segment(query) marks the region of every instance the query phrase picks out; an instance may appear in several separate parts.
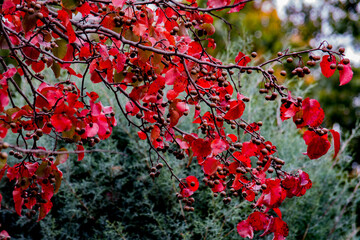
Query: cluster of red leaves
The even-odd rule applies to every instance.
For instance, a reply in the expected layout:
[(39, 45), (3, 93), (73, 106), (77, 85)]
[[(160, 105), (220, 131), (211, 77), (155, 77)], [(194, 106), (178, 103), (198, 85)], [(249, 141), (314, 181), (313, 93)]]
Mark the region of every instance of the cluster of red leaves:
[(57, 165), (45, 159), (40, 165), (38, 162), (33, 163), (25, 162), (19, 163), (13, 166), (14, 167), (4, 166), (7, 170), (7, 177), (10, 181), (17, 180), (13, 192), (13, 197), (16, 211), (20, 216), (24, 205), (28, 209), (35, 209), (39, 211), (38, 222), (45, 217), (51, 209), (53, 205), (51, 201), (52, 195), (59, 190), (61, 184), (62, 172), (58, 170)]
[[(290, 94), (289, 94), (287, 99), (284, 100), (280, 108), (280, 114), (282, 121), (287, 119), (292, 118), (298, 128), (302, 128), (307, 126), (309, 129), (304, 133), (303, 137), (306, 144), (308, 146), (306, 155), (311, 159), (316, 159), (322, 156), (327, 153), (331, 145), (328, 139), (327, 129), (322, 129), (320, 126), (324, 119), (324, 112), (320, 105), (318, 101), (314, 99), (307, 98), (303, 100), (299, 99), (296, 100), (292, 98)], [(335, 146), (335, 150), (334, 159), (339, 151), (340, 141), (339, 133), (334, 130), (329, 130), (333, 135)]]

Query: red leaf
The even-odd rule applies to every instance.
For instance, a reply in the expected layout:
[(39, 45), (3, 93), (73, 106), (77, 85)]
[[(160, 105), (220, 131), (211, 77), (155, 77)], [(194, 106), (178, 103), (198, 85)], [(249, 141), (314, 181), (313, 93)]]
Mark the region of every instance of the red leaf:
[(220, 164), (220, 162), (214, 158), (207, 158), (204, 163), (203, 166), (203, 170), (205, 174), (209, 175), (209, 176), (214, 174), (215, 172), (216, 174), (217, 168)]
[(213, 154), (216, 155), (226, 150), (227, 150), (228, 146), (228, 143), (225, 141), (219, 138), (220, 139), (216, 139), (211, 142), (211, 146)]
[(329, 55), (326, 55), (322, 57), (322, 61), (320, 63), (321, 70), (323, 75), (328, 78), (332, 76), (335, 72), (336, 68), (332, 69), (330, 67), (331, 64), (336, 64), (336, 60), (335, 56), (331, 56), (331, 59)]
[(324, 138), (319, 136), (314, 136), (308, 145), (307, 152), (308, 157), (311, 159), (316, 159), (326, 154), (329, 149), (331, 144), (330, 143), (327, 139)]
[(249, 215), (247, 220), (251, 226), (252, 226), (254, 231), (258, 231), (263, 230), (268, 226), (269, 221), (269, 217), (265, 213), (259, 212), (255, 212)]
[[(84, 157), (84, 152), (80, 153), (78, 153), (78, 161), (81, 161)], [(84, 149), (83, 145), (77, 145), (77, 149), (75, 150), (80, 151), (84, 151)]]
[(209, 8), (213, 8), (222, 7), (230, 4), (232, 2), (229, 0), (208, 0), (207, 5)]
[(204, 140), (200, 138), (193, 141), (191, 146), (192, 148), (193, 153), (194, 151), (194, 156), (196, 156), (200, 158), (202, 157), (206, 157), (211, 154), (212, 150), (209, 142)]
[(237, 224), (237, 230), (240, 236), (244, 238), (246, 237), (250, 237), (248, 238), (253, 239), (254, 234), (253, 229), (253, 228), (248, 221), (249, 220), (243, 220)]
[(199, 183), (198, 179), (194, 176), (188, 176), (186, 179), (187, 184), (189, 189), (194, 192), (198, 189), (199, 185)]
[(339, 132), (338, 132), (334, 130), (330, 130), (331, 133), (333, 137), (334, 143), (334, 150), (335, 148), (333, 159), (335, 159), (338, 154), (340, 147), (340, 136)]
[[(245, 3), (241, 4), (240, 4), (235, 7), (231, 8), (231, 9), (228, 13), (238, 12), (244, 8), (245, 7)], [(237, 4), (241, 2), (244, 2), (244, 0), (235, 0), (233, 4), (235, 4), (233, 5)]]
[(83, 17), (88, 16), (86, 15), (90, 14), (91, 8), (88, 2), (85, 2), (85, 3), (81, 5), (82, 6), (76, 8), (77, 11), (81, 13)]
[(245, 109), (245, 105), (243, 101), (239, 100), (237, 105), (236, 105), (229, 110), (224, 116), (225, 119), (230, 120), (235, 120), (241, 117)]
[(125, 54), (121, 53), (120, 52), (117, 56), (117, 60), (116, 62), (117, 64), (115, 66), (116, 71), (119, 73), (123, 71), (125, 62), (126, 62), (126, 58)]
[(43, 69), (44, 71), (45, 65), (43, 61), (38, 61), (40, 62), (33, 62), (31, 66), (31, 67), (33, 70), (34, 71), (37, 73), (41, 72)]
[(21, 196), (22, 192), (20, 188), (15, 188), (13, 192), (13, 198), (15, 205), (15, 209), (18, 215), (21, 216), (22, 205), (24, 204), (24, 200)]
[(44, 203), (40, 204), (39, 215), (37, 222), (38, 221), (39, 221), (43, 219), (48, 214), (51, 209), (53, 205), (51, 201), (46, 202), (48, 203)]
[(340, 86), (344, 85), (350, 82), (353, 76), (353, 72), (349, 63), (345, 65), (342, 60), (340, 63), (341, 64), (343, 64), (343, 69), (341, 70), (339, 70), (340, 82)]
[(118, 8), (122, 8), (123, 6), (126, 2), (126, 0), (112, 0), (112, 2), (114, 6), (114, 7)]
[(250, 58), (241, 52), (239, 52), (235, 59), (235, 63), (240, 66), (246, 66), (251, 60)]
[(295, 106), (295, 104), (293, 103), (283, 103), (280, 108), (280, 116), (282, 121), (283, 121), (290, 118), (294, 117), (296, 114), (300, 109), (299, 107)]
[(324, 118), (324, 112), (322, 108), (321, 109), (320, 104), (317, 100), (313, 99), (306, 98), (303, 102), (302, 104), (303, 116), (304, 124), (312, 127), (316, 127), (320, 125), (323, 122)]
[(144, 132), (140, 130), (140, 131), (137, 132), (140, 139), (142, 140), (146, 140), (147, 138), (146, 132), (145, 134)]
[(244, 131), (244, 135), (245, 134), (249, 132), (251, 133), (254, 132), (259, 131), (259, 129), (260, 129), (258, 124), (254, 122), (254, 123), (249, 124), (246, 128), (247, 131)]

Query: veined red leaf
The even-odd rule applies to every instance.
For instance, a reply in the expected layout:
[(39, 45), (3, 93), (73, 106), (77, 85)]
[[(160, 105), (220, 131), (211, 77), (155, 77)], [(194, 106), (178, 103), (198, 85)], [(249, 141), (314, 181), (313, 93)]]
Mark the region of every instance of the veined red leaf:
[(350, 63), (346, 64), (343, 64), (343, 60), (339, 63), (344, 65), (342, 70), (339, 70), (340, 86), (344, 85), (350, 82), (353, 76), (353, 72), (351, 68)]
[(245, 105), (243, 101), (239, 100), (237, 104), (227, 112), (224, 116), (225, 119), (230, 120), (235, 120), (241, 117), (245, 109)]
[(313, 160), (314, 159), (316, 159), (326, 154), (329, 149), (331, 144), (330, 143), (327, 139), (324, 138), (319, 136), (315, 136), (310, 142), (308, 145), (307, 152), (308, 157)]
[(253, 229), (253, 228), (250, 224), (248, 220), (243, 220), (237, 224), (237, 230), (239, 235), (244, 238), (247, 237), (251, 239), (253, 239), (254, 234)]
[(214, 8), (226, 6), (230, 4), (231, 2), (231, 0), (208, 0), (207, 5), (210, 8)]
[(332, 76), (335, 72), (336, 68), (332, 69), (330, 67), (331, 64), (336, 64), (336, 60), (335, 56), (331, 56), (331, 57), (328, 55), (326, 55), (322, 57), (322, 61), (320, 63), (321, 71), (324, 76), (328, 78)]
[[(78, 153), (78, 161), (81, 161), (84, 157), (85, 153), (83, 152), (82, 153)], [(76, 151), (77, 150), (78, 151), (84, 151), (84, 149), (83, 145), (77, 145)]]
[(216, 155), (226, 150), (227, 150), (228, 146), (228, 143), (225, 141), (219, 138), (220, 139), (215, 139), (211, 142), (211, 146), (213, 154)]
[(137, 132), (140, 139), (142, 140), (146, 140), (147, 138), (146, 132), (145, 134), (144, 132), (140, 130), (140, 131)]
[(203, 170), (205, 174), (209, 175), (209, 176), (214, 174), (215, 172), (216, 174), (217, 168), (220, 164), (220, 161), (214, 158), (207, 158), (204, 162), (203, 166)]
[(340, 136), (339, 132), (336, 131), (332, 129), (333, 130), (330, 130), (331, 133), (333, 137), (334, 143), (334, 154), (333, 158), (334, 160), (337, 156), (340, 149)]
[(44, 203), (40, 204), (39, 215), (37, 222), (38, 221), (39, 221), (43, 219), (48, 214), (51, 209), (53, 205), (51, 201), (46, 202), (48, 203)]
[(240, 66), (246, 66), (251, 60), (250, 58), (241, 52), (239, 52), (235, 59), (235, 63)]
[(196, 156), (200, 158), (202, 157), (206, 157), (211, 154), (212, 150), (209, 142), (204, 140), (200, 138), (193, 141), (191, 146), (193, 153), (194, 151), (194, 156)]
[(243, 0), (235, 0), (233, 4), (235, 5), (238, 4), (237, 6), (231, 8), (231, 9), (228, 13), (238, 12), (244, 8), (245, 7), (245, 3), (241, 3), (243, 4), (240, 3), (245, 1)]
[(118, 8), (122, 8), (126, 2), (126, 0), (112, 0), (112, 2), (114, 6), (114, 7)]

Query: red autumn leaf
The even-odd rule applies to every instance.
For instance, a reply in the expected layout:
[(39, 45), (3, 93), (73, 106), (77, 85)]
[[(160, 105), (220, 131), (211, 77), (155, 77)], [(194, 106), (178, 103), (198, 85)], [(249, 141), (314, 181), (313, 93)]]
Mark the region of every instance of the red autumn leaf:
[(331, 144), (330, 143), (328, 140), (320, 136), (314, 136), (310, 142), (309, 142), (307, 150), (307, 154), (310, 159), (316, 159), (326, 154), (329, 149)]
[(4, 107), (6, 107), (9, 103), (10, 99), (9, 101), (8, 92), (4, 89), (0, 89), (0, 112), (3, 112), (4, 111)]
[(194, 156), (196, 156), (200, 158), (202, 157), (206, 157), (211, 154), (212, 150), (209, 142), (204, 140), (200, 138), (193, 141), (191, 146), (193, 153), (194, 151)]
[(287, 119), (294, 117), (296, 114), (300, 109), (300, 108), (293, 103), (283, 103), (280, 108), (280, 116), (282, 121), (283, 121)]
[(257, 231), (264, 230), (267, 226), (270, 220), (268, 215), (264, 213), (260, 212), (253, 212), (253, 213), (249, 215), (247, 220), (251, 226), (252, 226), (254, 231)]
[(217, 168), (220, 164), (220, 161), (214, 158), (208, 158), (204, 161), (203, 165), (203, 169), (204, 173), (210, 176), (211, 175), (215, 174), (217, 170)]
[(233, 107), (229, 109), (229, 110), (224, 116), (225, 119), (230, 120), (235, 120), (241, 117), (245, 109), (245, 105), (243, 101), (239, 100), (237, 104)]
[(86, 95), (91, 99), (91, 101), (95, 102), (99, 97), (99, 95), (95, 92), (89, 92), (91, 93), (87, 92), (86, 91)]
[(227, 150), (228, 146), (228, 143), (225, 141), (219, 138), (220, 139), (215, 139), (211, 142), (211, 146), (213, 154), (214, 155), (220, 154), (222, 152), (226, 150)]
[(126, 2), (126, 0), (112, 0), (112, 2), (114, 6), (114, 7), (118, 8), (122, 8)]
[(3, 76), (6, 78), (10, 78), (14, 76), (17, 71), (16, 68), (9, 68), (5, 73), (4, 71)]
[[(84, 157), (85, 153), (83, 152), (82, 153), (78, 153), (78, 161), (81, 161)], [(78, 151), (84, 151), (84, 149), (83, 145), (77, 145), (76, 151), (77, 150)]]
[(235, 59), (235, 63), (240, 66), (246, 66), (251, 60), (250, 58), (241, 52), (239, 52)]
[(188, 176), (186, 179), (187, 184), (189, 189), (194, 192), (198, 189), (199, 185), (199, 183), (198, 179), (194, 176)]
[(126, 55), (122, 53), (119, 53), (117, 56), (117, 58), (115, 68), (118, 73), (122, 72), (124, 68), (124, 65), (126, 61)]
[(146, 140), (147, 138), (146, 132), (145, 134), (144, 132), (140, 130), (140, 131), (137, 132), (140, 139), (142, 140)]
[(230, 4), (232, 2), (229, 0), (208, 0), (207, 5), (210, 8), (214, 8), (226, 6)]
[(247, 131), (244, 131), (244, 135), (245, 134), (249, 132), (251, 133), (254, 132), (259, 131), (260, 129), (258, 124), (254, 122), (254, 123), (249, 124), (246, 128)]
[(245, 1), (243, 0), (235, 0), (233, 4), (234, 5), (239, 4), (236, 6), (231, 8), (231, 9), (228, 13), (238, 12), (244, 8), (245, 7), (245, 3), (241, 3), (243, 4), (240, 3)]
[(232, 134), (227, 134), (227, 138), (228, 136), (230, 138), (232, 142), (236, 142), (238, 138), (237, 137), (236, 135)]
[(22, 205), (24, 204), (24, 200), (21, 196), (22, 192), (21, 188), (15, 188), (13, 192), (13, 198), (15, 205), (15, 209), (18, 215), (21, 216)]
[(333, 159), (335, 159), (338, 154), (338, 153), (340, 149), (340, 136), (339, 132), (336, 131), (332, 129), (333, 130), (330, 130), (331, 133), (333, 137), (334, 143), (334, 154)]
[(324, 112), (322, 108), (321, 109), (320, 104), (317, 100), (313, 99), (305, 98), (302, 103), (303, 117), (304, 124), (312, 127), (316, 127), (320, 125), (323, 122), (324, 118)]
[(89, 46), (86, 45), (82, 47), (81, 46), (79, 56), (82, 58), (86, 58), (91, 56), (92, 55), (90, 51)]
[(46, 202), (48, 203), (44, 203), (40, 204), (39, 215), (37, 222), (38, 221), (39, 221), (43, 219), (48, 214), (51, 209), (53, 205), (51, 201)]
[(322, 57), (322, 61), (320, 63), (321, 71), (324, 76), (328, 78), (332, 76), (335, 72), (336, 68), (332, 69), (330, 67), (331, 64), (336, 64), (336, 60), (335, 56), (331, 56), (331, 57), (328, 55), (326, 55)]
[(42, 72), (40, 71), (44, 70), (45, 66), (45, 63), (42, 61), (38, 61), (40, 62), (33, 62), (31, 66), (32, 70), (37, 73)]
[(0, 239), (2, 239), (6, 240), (12, 238), (10, 236), (6, 230), (2, 230), (0, 233)]
[(247, 237), (251, 239), (253, 239), (254, 234), (253, 229), (253, 228), (250, 224), (248, 220), (243, 220), (237, 224), (237, 230), (239, 235), (244, 238)]
[(85, 133), (86, 137), (93, 137), (98, 133), (99, 129), (99, 125), (96, 123), (92, 123), (92, 126), (91, 124), (87, 124), (87, 126), (85, 128)]
[(81, 13), (83, 17), (88, 16), (86, 15), (90, 14), (91, 10), (91, 8), (88, 2), (85, 2), (85, 3), (81, 5), (82, 6), (76, 8), (77, 11)]
[(341, 70), (339, 70), (340, 86), (344, 85), (350, 82), (353, 76), (353, 72), (349, 63), (344, 65), (343, 60), (339, 63), (343, 65), (343, 69)]
[(249, 157), (256, 156), (257, 152), (258, 152), (258, 148), (257, 145), (250, 141), (248, 142), (244, 142), (243, 145), (241, 153), (246, 156)]

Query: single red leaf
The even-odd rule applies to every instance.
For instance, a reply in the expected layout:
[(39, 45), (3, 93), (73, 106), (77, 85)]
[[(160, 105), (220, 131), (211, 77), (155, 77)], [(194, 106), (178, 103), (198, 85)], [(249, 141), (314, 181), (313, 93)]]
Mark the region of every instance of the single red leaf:
[(241, 52), (239, 52), (235, 59), (235, 63), (240, 66), (246, 66), (251, 60), (250, 58)]
[(37, 62), (33, 62), (31, 66), (32, 70), (37, 73), (41, 72), (43, 69), (44, 71), (45, 65), (43, 61), (39, 61)]
[(243, 220), (237, 224), (237, 230), (239, 235), (244, 238), (247, 237), (251, 239), (253, 239), (254, 234), (253, 229), (253, 228), (250, 224), (248, 220)]
[(324, 112), (322, 108), (320, 107), (320, 103), (316, 100), (314, 99), (307, 98), (302, 101), (303, 118), (304, 124), (312, 127), (316, 127), (320, 125), (323, 122), (324, 118)]
[(245, 7), (245, 3), (241, 3), (243, 4), (240, 3), (246, 1), (244, 0), (235, 0), (233, 4), (235, 5), (238, 4), (237, 6), (231, 8), (231, 9), (228, 13), (238, 12), (244, 8)]
[(239, 100), (237, 104), (228, 111), (224, 116), (225, 119), (230, 120), (235, 120), (241, 117), (245, 109), (245, 105), (243, 101)]
[[(81, 161), (84, 157), (85, 153), (83, 152), (82, 153), (78, 153), (78, 161)], [(84, 149), (83, 145), (77, 145), (77, 149), (75, 150), (79, 151), (84, 151)]]
[(317, 136), (313, 138), (308, 145), (307, 152), (308, 157), (313, 160), (314, 159), (316, 159), (326, 154), (329, 149), (331, 144), (330, 143), (328, 140), (322, 137), (318, 136)]
[(217, 169), (217, 167), (221, 164), (220, 161), (214, 158), (208, 158), (204, 161), (203, 168), (204, 173), (210, 176), (216, 173)]
[(334, 154), (333, 159), (335, 159), (338, 154), (338, 153), (340, 149), (340, 136), (339, 132), (336, 131), (332, 129), (333, 130), (330, 130), (331, 133), (333, 137), (334, 143)]
[(227, 142), (219, 138), (220, 139), (215, 139), (211, 142), (211, 146), (213, 154), (213, 155), (217, 155), (222, 152), (226, 150), (229, 146)]
[(208, 0), (207, 5), (209, 8), (213, 8), (222, 7), (230, 4), (231, 2), (231, 0)]
[(209, 142), (203, 139), (199, 138), (199, 139), (194, 140), (191, 145), (192, 151), (194, 152), (194, 156), (196, 156), (200, 158), (202, 157), (206, 157), (211, 154), (212, 150)]
[(137, 132), (140, 139), (142, 140), (146, 140), (147, 138), (146, 132), (145, 134), (144, 132), (140, 130), (140, 131)]
[(336, 60), (335, 56), (331, 56), (331, 57), (328, 55), (326, 55), (322, 57), (322, 61), (320, 63), (321, 71), (324, 76), (328, 78), (332, 76), (335, 72), (336, 68), (332, 69), (330, 67), (331, 64), (336, 64)]
[(198, 189), (199, 185), (199, 183), (198, 179), (194, 176), (188, 176), (186, 179), (187, 184), (189, 189), (194, 192)]
[(260, 212), (256, 211), (258, 212), (254, 212), (249, 215), (247, 220), (251, 226), (252, 226), (254, 231), (257, 231), (264, 230), (267, 226), (270, 220), (268, 215), (264, 213)]
[(353, 72), (349, 63), (347, 64), (343, 64), (343, 61), (342, 61), (339, 63), (343, 65), (343, 69), (341, 70), (339, 70), (340, 86), (344, 85), (350, 82), (353, 76)]
[(39, 221), (43, 219), (48, 214), (51, 209), (53, 205), (51, 201), (46, 202), (48, 203), (44, 203), (40, 204), (39, 215), (37, 222), (38, 221)]

